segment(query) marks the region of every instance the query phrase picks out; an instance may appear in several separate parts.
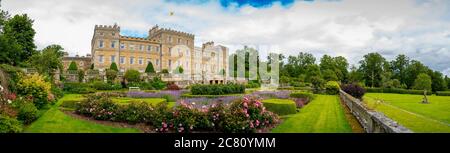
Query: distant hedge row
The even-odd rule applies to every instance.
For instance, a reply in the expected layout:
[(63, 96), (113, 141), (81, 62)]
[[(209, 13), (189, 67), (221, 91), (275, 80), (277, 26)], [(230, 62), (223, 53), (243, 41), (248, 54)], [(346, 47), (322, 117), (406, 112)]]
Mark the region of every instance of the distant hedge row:
[(233, 94), (244, 93), (245, 91), (245, 85), (237, 84), (222, 84), (206, 85), (202, 85), (199, 84), (191, 86), (191, 94), (194, 95), (214, 95)]
[[(410, 90), (406, 89), (390, 88), (366, 88), (366, 92), (371, 93), (389, 93), (406, 94), (423, 95), (424, 93), (424, 91), (422, 90)], [(427, 95), (431, 95), (432, 93), (430, 90), (428, 93), (427, 91)]]
[(437, 91), (436, 94), (438, 96), (450, 96), (450, 91)]

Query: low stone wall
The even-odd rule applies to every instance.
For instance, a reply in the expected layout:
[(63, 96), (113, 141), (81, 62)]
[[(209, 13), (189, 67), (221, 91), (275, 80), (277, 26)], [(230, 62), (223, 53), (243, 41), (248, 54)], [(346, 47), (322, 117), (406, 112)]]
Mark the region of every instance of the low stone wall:
[(398, 123), (387, 117), (383, 114), (379, 112), (370, 110), (365, 107), (361, 101), (355, 98), (341, 90), (340, 91), (340, 95), (341, 99), (346, 105), (357, 119), (367, 133), (412, 133), (412, 131), (398, 124)]

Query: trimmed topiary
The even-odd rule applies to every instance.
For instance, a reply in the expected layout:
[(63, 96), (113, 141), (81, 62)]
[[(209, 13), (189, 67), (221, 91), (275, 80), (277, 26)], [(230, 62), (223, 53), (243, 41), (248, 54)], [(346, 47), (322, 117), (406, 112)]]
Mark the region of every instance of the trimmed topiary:
[(291, 100), (287, 99), (267, 99), (262, 101), (267, 110), (275, 113), (279, 115), (283, 115), (294, 114), (296, 113), (296, 109), (297, 107), (295, 102)]

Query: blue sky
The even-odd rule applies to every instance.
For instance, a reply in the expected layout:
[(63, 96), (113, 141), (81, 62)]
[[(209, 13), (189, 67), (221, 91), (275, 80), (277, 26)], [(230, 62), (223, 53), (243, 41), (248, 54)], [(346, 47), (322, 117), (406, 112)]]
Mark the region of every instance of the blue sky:
[[(227, 8), (231, 6), (235, 6), (240, 7), (247, 5), (257, 8), (260, 8), (269, 7), (274, 3), (279, 3), (283, 6), (288, 6), (295, 2), (294, 0), (219, 0), (220, 5), (225, 8)], [(177, 3), (184, 4), (202, 4), (211, 2), (211, 0), (167, 0), (167, 2)], [(308, 1), (314, 1), (312, 0), (305, 0)]]
[(117, 22), (121, 28), (121, 34), (130, 36), (147, 37), (148, 29), (157, 24), (161, 27), (170, 28), (195, 34), (195, 45), (200, 46), (205, 42), (211, 41), (229, 47), (231, 51), (241, 48), (245, 45), (256, 47), (263, 52), (268, 50), (281, 52), (288, 55), (295, 55), (301, 51), (313, 53), (319, 60), (322, 55), (343, 56), (347, 58), (351, 64), (357, 65), (362, 56), (370, 52), (379, 52), (390, 61), (398, 54), (405, 54), (413, 59), (420, 60), (428, 66), (450, 76), (450, 0), (317, 0), (313, 1), (297, 0), (280, 0), (274, 1), (262, 0), (186, 0), (135, 0), (131, 1), (119, 0), (109, 0), (107, 4), (102, 0), (48, 0), (44, 1), (28, 0), (2, 0), (2, 8), (13, 14), (26, 13), (35, 20), (34, 26), (36, 33), (35, 41), (39, 48), (55, 43), (61, 44), (71, 55), (90, 53), (93, 28), (95, 24), (112, 25)]

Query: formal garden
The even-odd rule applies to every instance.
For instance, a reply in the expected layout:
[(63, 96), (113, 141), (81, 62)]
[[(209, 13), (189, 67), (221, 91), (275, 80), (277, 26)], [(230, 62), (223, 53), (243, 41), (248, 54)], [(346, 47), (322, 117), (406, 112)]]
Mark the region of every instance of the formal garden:
[[(438, 71), (433, 70), (419, 61), (411, 59), (403, 54), (390, 61), (377, 52), (369, 53), (363, 56), (357, 66), (351, 66), (345, 57), (324, 55), (318, 60), (310, 53), (300, 52), (296, 55), (285, 56), (281, 54), (277, 56), (269, 56), (266, 60), (260, 57), (256, 49), (246, 47), (231, 54), (229, 58), (235, 58), (234, 66), (236, 70), (238, 58), (243, 58), (245, 65), (245, 77), (249, 79), (250, 55), (257, 55), (258, 66), (279, 58), (279, 88), (263, 88), (265, 80), (261, 79), (259, 70), (256, 80), (248, 80), (244, 83), (235, 83), (236, 71), (231, 71), (230, 80), (223, 84), (191, 84), (182, 88), (173, 82), (164, 82), (160, 76), (168, 71), (155, 72), (150, 62), (145, 74), (129, 68), (121, 77), (114, 62), (103, 76), (90, 77), (98, 71), (94, 66), (87, 70), (71, 66), (64, 68), (62, 62), (64, 48), (59, 45), (50, 45), (39, 51), (34, 43), (33, 21), (25, 14), (13, 16), (0, 10), (0, 88), (0, 133), (219, 133), (359, 133), (365, 131), (349, 108), (342, 101), (340, 93), (345, 92), (362, 102), (369, 110), (381, 113), (403, 126), (414, 132), (450, 132), (450, 78)], [(77, 72), (78, 79), (72, 80), (65, 77), (66, 72)], [(241, 52), (246, 56), (238, 56)]]

